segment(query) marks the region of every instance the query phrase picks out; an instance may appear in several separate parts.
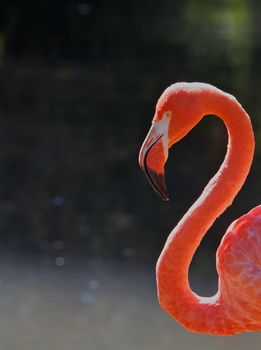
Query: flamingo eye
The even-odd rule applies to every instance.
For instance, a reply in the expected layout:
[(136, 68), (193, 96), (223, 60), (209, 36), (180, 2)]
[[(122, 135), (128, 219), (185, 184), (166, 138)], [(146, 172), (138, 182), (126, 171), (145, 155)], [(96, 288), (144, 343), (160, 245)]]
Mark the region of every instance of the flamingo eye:
[(167, 111), (163, 113), (163, 119), (167, 119), (171, 118), (172, 114), (172, 112), (171, 111)]
[(166, 111), (161, 114), (162, 113), (157, 113), (153, 120), (152, 121), (153, 124), (159, 122), (165, 121), (165, 122), (170, 120), (172, 116), (172, 112), (170, 111)]
[(162, 118), (155, 123), (157, 128), (157, 132), (160, 134), (164, 135), (168, 130), (168, 129), (170, 122), (172, 114), (172, 112), (171, 111), (167, 111), (162, 114)]

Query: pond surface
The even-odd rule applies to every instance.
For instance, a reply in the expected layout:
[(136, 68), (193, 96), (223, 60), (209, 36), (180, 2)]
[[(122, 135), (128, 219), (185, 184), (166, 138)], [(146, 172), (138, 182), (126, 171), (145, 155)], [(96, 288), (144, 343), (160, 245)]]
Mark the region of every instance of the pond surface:
[[(239, 335), (232, 337), (218, 337), (197, 335), (188, 332), (181, 327), (164, 312), (160, 308), (157, 301), (153, 269), (134, 262), (125, 263), (97, 260), (87, 261), (61, 260), (40, 260), (32, 256), (12, 254), (6, 254), (1, 256), (0, 265), (0, 350), (73, 350), (99, 350), (103, 349), (114, 350), (174, 350), (185, 350), (189, 349), (198, 350), (221, 350), (229, 348), (231, 350), (244, 350), (248, 347), (254, 350), (260, 350), (261, 333)], [(208, 287), (201, 288), (202, 293), (209, 291), (213, 286), (208, 280)]]

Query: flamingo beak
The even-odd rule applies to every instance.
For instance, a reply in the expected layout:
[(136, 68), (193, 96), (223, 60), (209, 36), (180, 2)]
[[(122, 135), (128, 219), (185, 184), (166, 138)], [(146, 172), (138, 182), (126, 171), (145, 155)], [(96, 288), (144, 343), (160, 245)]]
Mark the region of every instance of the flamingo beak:
[(167, 145), (168, 141), (167, 130), (164, 130), (155, 123), (153, 123), (151, 128), (141, 148), (139, 155), (139, 163), (141, 168), (144, 172), (153, 188), (161, 197), (164, 201), (168, 201), (169, 197), (165, 182), (164, 167), (168, 157), (168, 147)]

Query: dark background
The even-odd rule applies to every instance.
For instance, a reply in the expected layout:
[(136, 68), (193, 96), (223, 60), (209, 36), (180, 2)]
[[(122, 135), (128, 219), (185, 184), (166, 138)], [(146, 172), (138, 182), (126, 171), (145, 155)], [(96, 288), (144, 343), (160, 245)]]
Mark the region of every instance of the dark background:
[[(17, 319), (19, 346), (8, 335), (4, 338), (3, 349), (43, 348), (68, 349), (82, 349), (87, 343), (83, 339), (90, 315), (88, 310), (82, 321), (82, 333), (73, 333), (71, 325), (63, 324), (53, 336), (47, 325), (52, 309), (47, 295), (62, 296), (63, 303), (55, 314), (60, 319), (71, 319), (70, 314), (80, 316), (73, 303), (69, 313), (61, 314), (69, 302), (68, 286), (75, 285), (74, 293), (81, 296), (84, 305), (92, 305), (95, 316), (100, 304), (95, 298), (97, 288), (104, 293), (104, 305), (111, 304), (123, 294), (122, 301), (124, 306), (127, 298), (122, 287), (115, 287), (112, 281), (122, 281), (130, 294), (142, 298), (133, 301), (133, 309), (143, 302), (144, 293), (137, 292), (136, 284), (147, 285), (154, 293), (143, 317), (165, 317), (171, 331), (174, 323), (158, 309), (155, 291), (153, 267), (169, 232), (201, 192), (206, 183), (218, 168), (225, 154), (227, 138), (225, 128), (216, 117), (206, 118), (181, 142), (171, 151), (166, 170), (171, 203), (162, 203), (150, 188), (137, 163), (139, 149), (149, 127), (157, 99), (167, 86), (178, 81), (201, 81), (211, 83), (236, 96), (252, 118), (257, 144), (254, 164), (244, 187), (230, 209), (217, 221), (193, 260), (191, 282), (196, 291), (212, 294), (216, 289), (215, 252), (221, 238), (230, 222), (258, 204), (260, 190), (261, 84), (261, 5), (259, 1), (198, 1), (194, 0), (172, 1), (101, 1), (2, 1), (0, 5), (0, 247), (3, 274), (10, 277), (3, 278), (4, 298), (11, 290), (24, 288), (34, 301), (26, 302), (20, 294), (15, 292), (9, 302), (31, 309), (21, 319), (28, 318), (27, 332), (12, 306), (4, 311), (12, 329), (13, 319)], [(132, 337), (128, 330), (122, 344), (118, 332), (110, 331), (119, 342), (114, 343), (92, 331), (87, 338), (92, 340), (92, 349), (102, 349), (102, 345), (97, 345), (102, 338), (106, 348), (137, 349), (152, 349), (156, 342), (146, 343), (146, 335), (140, 335), (141, 343), (135, 345), (132, 340), (138, 338), (135, 328), (138, 317), (128, 313), (121, 315), (122, 305), (117, 305), (107, 313), (108, 323), (104, 326), (99, 319), (95, 324), (95, 331), (105, 330), (115, 317), (125, 321), (133, 331)], [(162, 349), (174, 348), (175, 340), (168, 332), (166, 347), (161, 341)], [(109, 290), (102, 289), (100, 279), (108, 279)], [(47, 288), (60, 278), (61, 282), (54, 291)], [(176, 326), (183, 335), (185, 345), (188, 334)], [(59, 342), (65, 332), (68, 336), (67, 342)], [(90, 264), (95, 277), (90, 277)], [(48, 289), (42, 293), (41, 283)], [(79, 345), (75, 345), (73, 338), (79, 339)], [(87, 286), (80, 285), (85, 277)], [(44, 340), (45, 330), (49, 341)], [(78, 292), (87, 287), (88, 292)], [(106, 313), (103, 308), (101, 320)], [(145, 269), (144, 276), (139, 275)]]

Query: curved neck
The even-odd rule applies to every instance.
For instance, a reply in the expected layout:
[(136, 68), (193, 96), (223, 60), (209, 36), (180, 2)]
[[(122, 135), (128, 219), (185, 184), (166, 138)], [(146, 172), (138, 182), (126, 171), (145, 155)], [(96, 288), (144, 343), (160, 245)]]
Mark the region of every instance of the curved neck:
[(252, 161), (254, 149), (254, 138), (250, 119), (239, 103), (230, 95), (220, 92), (205, 94), (202, 98), (203, 104), (201, 115), (213, 114), (221, 118), (225, 123), (228, 133), (228, 148), (224, 161), (216, 174), (210, 181), (201, 195), (173, 230), (169, 236), (157, 264), (157, 281), (160, 304), (168, 312), (187, 328), (193, 331), (202, 332), (213, 332), (220, 333), (220, 329), (226, 329), (223, 310), (225, 306), (220, 297), (220, 291), (213, 298), (200, 298), (190, 289), (188, 278), (189, 267), (193, 256), (203, 237), (215, 220), (231, 203), (243, 184), (248, 174)]

